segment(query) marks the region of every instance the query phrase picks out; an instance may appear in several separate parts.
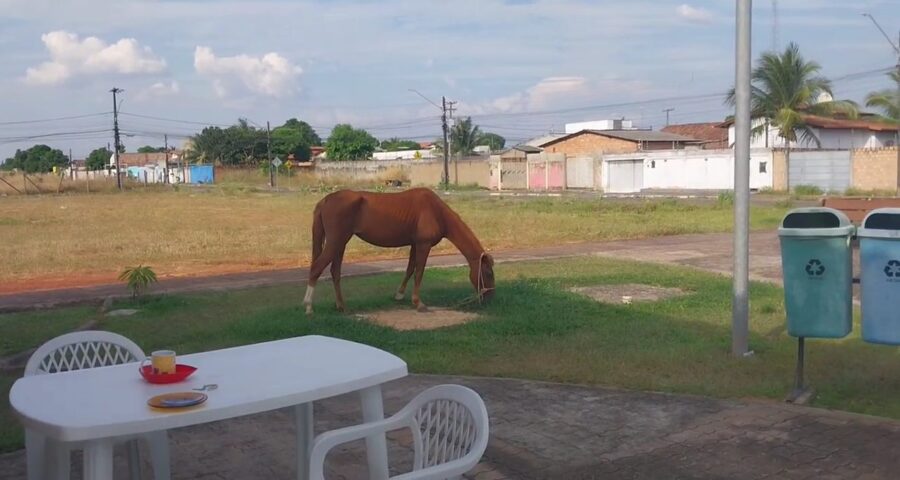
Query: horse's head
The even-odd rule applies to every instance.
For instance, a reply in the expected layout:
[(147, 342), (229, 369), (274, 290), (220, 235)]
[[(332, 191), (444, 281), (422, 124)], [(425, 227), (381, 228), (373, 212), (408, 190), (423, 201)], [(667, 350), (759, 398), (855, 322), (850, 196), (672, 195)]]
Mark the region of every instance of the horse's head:
[(478, 263), (474, 265), (470, 272), (470, 280), (475, 288), (479, 300), (490, 300), (493, 296), (495, 292), (495, 282), (493, 269), (494, 261), (490, 254), (484, 253), (480, 256)]

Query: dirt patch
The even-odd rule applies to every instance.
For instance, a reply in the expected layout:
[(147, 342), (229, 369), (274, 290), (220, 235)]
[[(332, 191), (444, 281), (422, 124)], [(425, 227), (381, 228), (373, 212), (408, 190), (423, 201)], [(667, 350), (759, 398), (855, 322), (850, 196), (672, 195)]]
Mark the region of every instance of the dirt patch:
[(599, 285), (583, 287), (576, 287), (571, 289), (572, 292), (581, 294), (599, 302), (613, 304), (626, 304), (634, 302), (652, 302), (676, 297), (686, 295), (687, 292), (678, 288), (663, 287), (641, 284), (619, 284), (615, 285)]
[(430, 330), (463, 324), (475, 320), (478, 316), (474, 313), (434, 307), (430, 307), (427, 312), (421, 313), (412, 308), (406, 309), (397, 309), (385, 310), (355, 315), (360, 319), (380, 325), (403, 331), (412, 330)]

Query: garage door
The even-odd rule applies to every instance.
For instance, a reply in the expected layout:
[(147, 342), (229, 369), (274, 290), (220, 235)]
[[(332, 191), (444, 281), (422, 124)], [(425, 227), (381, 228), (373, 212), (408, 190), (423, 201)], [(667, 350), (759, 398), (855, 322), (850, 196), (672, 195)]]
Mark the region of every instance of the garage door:
[(814, 185), (824, 191), (843, 191), (849, 188), (851, 183), (851, 164), (849, 151), (806, 151), (802, 152), (791, 152), (789, 170), (789, 184), (791, 188), (801, 185)]
[(624, 161), (612, 161), (608, 163), (608, 167), (607, 186), (606, 191), (610, 193), (633, 193), (641, 191), (643, 187), (643, 160), (626, 160)]
[(590, 189), (594, 188), (594, 159), (591, 157), (576, 157), (567, 159), (566, 164), (566, 176), (567, 188), (580, 189)]

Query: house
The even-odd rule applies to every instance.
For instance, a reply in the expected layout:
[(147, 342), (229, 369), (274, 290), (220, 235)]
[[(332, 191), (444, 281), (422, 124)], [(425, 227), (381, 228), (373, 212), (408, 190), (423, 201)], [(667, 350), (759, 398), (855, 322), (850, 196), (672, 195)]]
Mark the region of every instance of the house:
[(720, 122), (707, 122), (703, 123), (694, 123), (670, 125), (663, 128), (661, 131), (693, 138), (701, 141), (700, 148), (705, 149), (713, 150), (720, 149), (729, 148), (728, 135), (728, 130), (722, 127)]
[(419, 150), (409, 150), (389, 151), (373, 152), (372, 157), (373, 160), (383, 161), (388, 160), (410, 160), (431, 159), (435, 158), (434, 150), (430, 149), (421, 149)]
[[(123, 169), (127, 167), (143, 167), (153, 165), (157, 165), (164, 168), (167, 166), (166, 161), (169, 164), (177, 163), (182, 155), (181, 151), (174, 150), (169, 152), (135, 153), (123, 153), (119, 154), (119, 161), (120, 165)], [(110, 166), (115, 166), (115, 155), (110, 156)]]
[(502, 150), (497, 154), (495, 156), (505, 161), (510, 160), (526, 160), (527, 154), (532, 153), (532, 154), (541, 152), (540, 148), (524, 144), (521, 144)]
[[(819, 141), (818, 145), (813, 139), (799, 139), (795, 142), (791, 142), (791, 148), (800, 149), (850, 150), (857, 149), (875, 149), (893, 146), (897, 144), (897, 126), (875, 120), (875, 116), (871, 114), (861, 113), (858, 119), (839, 118), (830, 118), (811, 115), (802, 115), (805, 122)], [(751, 137), (751, 148), (784, 148), (786, 142), (779, 136), (776, 128), (772, 126), (765, 127), (766, 123), (764, 119), (755, 119), (753, 123), (753, 128), (761, 127), (762, 132)], [(719, 125), (728, 129), (728, 146), (733, 147), (735, 139), (735, 130), (732, 119)]]
[(561, 134), (549, 133), (549, 134), (537, 137), (527, 141), (523, 145), (540, 148), (542, 144), (543, 145), (560, 138), (567, 134)]
[(542, 148), (545, 153), (563, 153), (568, 156), (589, 155), (604, 153), (623, 153), (669, 149), (683, 149), (690, 146), (699, 148), (703, 141), (692, 138), (671, 133), (648, 130), (580, 130), (535, 146)]

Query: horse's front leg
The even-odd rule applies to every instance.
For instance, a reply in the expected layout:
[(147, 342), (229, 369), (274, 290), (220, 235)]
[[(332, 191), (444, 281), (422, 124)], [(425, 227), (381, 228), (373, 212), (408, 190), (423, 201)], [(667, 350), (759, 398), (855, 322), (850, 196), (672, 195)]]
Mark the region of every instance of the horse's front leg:
[(407, 286), (409, 280), (415, 272), (416, 266), (415, 259), (416, 255), (415, 254), (416, 250), (415, 245), (412, 245), (410, 251), (409, 259), (408, 264), (405, 275), (395, 295), (395, 300), (400, 301), (404, 299)]
[(415, 271), (415, 280), (412, 301), (413, 304), (419, 312), (427, 312), (427, 306), (420, 300), (420, 288), (431, 247), (431, 244), (420, 244), (416, 246)]

